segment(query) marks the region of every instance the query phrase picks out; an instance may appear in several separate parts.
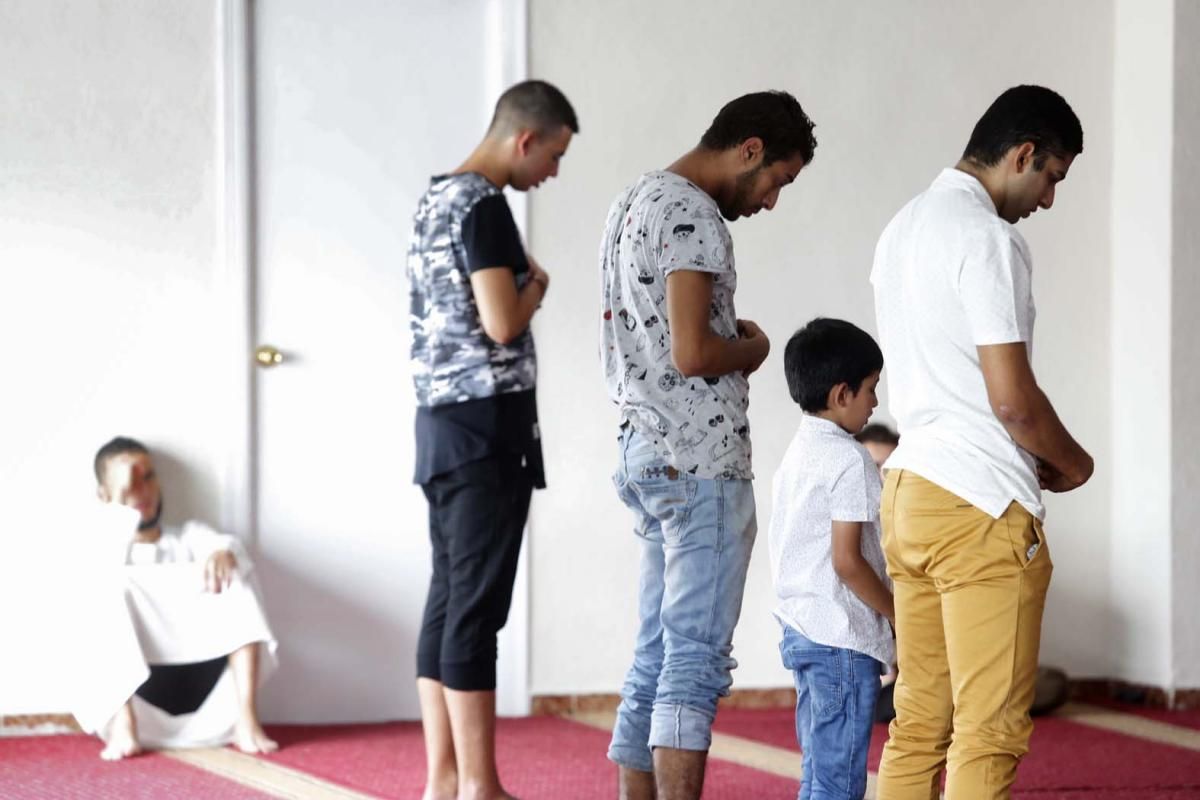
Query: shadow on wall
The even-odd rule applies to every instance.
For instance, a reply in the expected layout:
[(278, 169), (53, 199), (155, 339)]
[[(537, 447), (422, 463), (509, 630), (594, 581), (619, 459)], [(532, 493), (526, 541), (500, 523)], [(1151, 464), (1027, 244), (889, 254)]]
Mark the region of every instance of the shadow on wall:
[[(279, 643), (279, 669), (263, 687), (260, 704), (264, 721), (291, 723), (338, 723), (387, 721), (420, 718), (415, 686), (416, 660), (405, 655), (414, 653), (419, 619), (404, 619), (401, 614), (389, 615), (356, 600), (354, 581), (338, 575), (307, 575), (292, 567), (255, 552), (256, 566), (269, 622)], [(379, 661), (390, 666), (393, 679), (385, 685), (362, 679), (362, 675), (379, 674)], [(355, 619), (353, 627), (331, 622)]]
[[(1125, 626), (1129, 623), (1117, 608), (1093, 595), (1080, 591), (1065, 580), (1052, 580), (1043, 620), (1039, 662), (1042, 666), (1052, 666), (1064, 670), (1072, 681), (1111, 677), (1115, 674), (1120, 655), (1134, 640)], [(1056, 574), (1065, 571), (1065, 566), (1056, 562)]]

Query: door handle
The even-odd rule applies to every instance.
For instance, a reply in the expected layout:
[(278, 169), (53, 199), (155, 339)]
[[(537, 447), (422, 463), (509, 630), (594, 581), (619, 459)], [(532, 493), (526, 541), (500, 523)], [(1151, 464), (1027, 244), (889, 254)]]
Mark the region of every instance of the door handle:
[(281, 364), (284, 360), (284, 356), (282, 352), (275, 347), (270, 345), (261, 345), (256, 350), (254, 355), (256, 364), (263, 368), (270, 368)]

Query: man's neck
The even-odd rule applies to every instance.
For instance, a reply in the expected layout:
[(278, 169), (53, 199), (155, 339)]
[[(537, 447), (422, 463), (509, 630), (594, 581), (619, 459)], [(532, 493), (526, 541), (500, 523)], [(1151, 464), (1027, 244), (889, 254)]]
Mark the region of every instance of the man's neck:
[(695, 148), (684, 155), (667, 167), (666, 171), (673, 173), (691, 182), (715, 200), (719, 195), (723, 185), (724, 177), (713, 154), (699, 148)]
[(1005, 194), (1002, 188), (1002, 184), (995, 169), (981, 166), (967, 159), (962, 159), (955, 165), (956, 169), (977, 179), (988, 194), (998, 212), (1005, 198)]
[(502, 155), (500, 143), (490, 138), (485, 138), (468, 157), (452, 174), (476, 173), (481, 175), (502, 190), (511, 184), (511, 170)]
[(138, 543), (157, 543), (161, 537), (161, 526), (155, 526), (155, 527), (137, 531), (134, 537), (134, 541)]

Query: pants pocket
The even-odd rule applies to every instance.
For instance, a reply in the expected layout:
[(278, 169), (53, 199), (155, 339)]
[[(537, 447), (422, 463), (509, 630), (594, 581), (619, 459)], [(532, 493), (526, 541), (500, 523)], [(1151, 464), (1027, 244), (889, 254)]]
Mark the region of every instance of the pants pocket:
[(834, 718), (841, 714), (846, 701), (845, 679), (842, 673), (841, 654), (834, 648), (817, 645), (788, 649), (784, 654), (784, 663), (795, 672), (808, 690), (811, 712), (815, 720), (826, 721)]
[(814, 718), (821, 721), (829, 720), (835, 718), (841, 714), (845, 704), (845, 688), (841, 682), (826, 679), (815, 682), (812, 686), (812, 706)]
[(698, 487), (696, 479), (675, 472), (676, 478), (662, 477), (649, 481), (640, 481), (637, 485), (641, 503), (647, 514), (657, 520), (661, 528), (664, 542), (668, 545), (678, 545), (682, 543), (687, 534)]
[(1006, 513), (1008, 534), (1014, 557), (1019, 565), (1024, 569), (1050, 561), (1042, 522), (1015, 501)]

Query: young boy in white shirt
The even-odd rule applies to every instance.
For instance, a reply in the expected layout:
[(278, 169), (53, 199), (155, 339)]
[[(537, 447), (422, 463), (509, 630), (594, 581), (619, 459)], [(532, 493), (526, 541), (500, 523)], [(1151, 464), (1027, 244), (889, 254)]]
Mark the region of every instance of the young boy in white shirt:
[(796, 729), (804, 760), (799, 800), (811, 797), (857, 799), (865, 796), (867, 754), (882, 669), (894, 661), (893, 600), (879, 534), (880, 474), (866, 449), (852, 437), (863, 428), (877, 404), (875, 392), (883, 365), (882, 353), (872, 337), (852, 324), (841, 320), (817, 318), (793, 335), (786, 346), (784, 362), (790, 394), (805, 413), (774, 480), (769, 545), (778, 604), (774, 612), (784, 629), (780, 649), (784, 665), (793, 671), (797, 693)]

